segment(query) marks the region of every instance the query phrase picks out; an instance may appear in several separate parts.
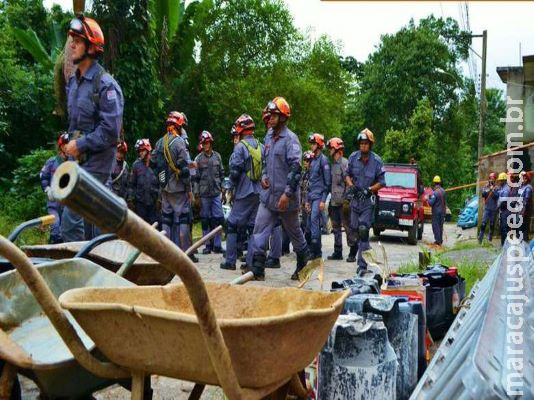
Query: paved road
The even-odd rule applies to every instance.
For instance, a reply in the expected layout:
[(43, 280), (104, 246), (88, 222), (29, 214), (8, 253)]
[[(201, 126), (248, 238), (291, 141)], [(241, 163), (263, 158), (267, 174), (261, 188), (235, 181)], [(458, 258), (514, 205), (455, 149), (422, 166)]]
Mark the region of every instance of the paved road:
[[(396, 270), (401, 265), (417, 261), (420, 247), (433, 242), (430, 224), (426, 224), (422, 243), (421, 241), (417, 247), (406, 243), (407, 234), (394, 231), (384, 231), (378, 240), (374, 236), (371, 240), (372, 245), (376, 250), (379, 241), (383, 245), (387, 255), (388, 264), (392, 270)], [(154, 399), (187, 399), (192, 388), (192, 384), (185, 382), (154, 376), (152, 380), (152, 386), (154, 390)], [(268, 286), (273, 287), (296, 286), (296, 282), (289, 280), (296, 263), (294, 253), (281, 258), (282, 268), (274, 270), (270, 269), (266, 270), (266, 280), (262, 282), (249, 282), (250, 285)], [(227, 282), (240, 275), (239, 271), (228, 271), (219, 269), (219, 265), (222, 260), (222, 255), (199, 255), (198, 267), (204, 280)], [(346, 279), (354, 276), (356, 264), (343, 261), (325, 261), (324, 289), (329, 289), (332, 281)], [(446, 223), (445, 228), (445, 247), (453, 246), (456, 242), (475, 237), (475, 229), (460, 231), (453, 223)], [(95, 398), (100, 400), (117, 399), (129, 399), (129, 392), (119, 386), (115, 386), (95, 393)], [(333, 252), (333, 235), (323, 235), (323, 256), (325, 257)], [(37, 390), (29, 380), (23, 380), (24, 398), (36, 398)], [(224, 399), (219, 391), (210, 387), (203, 399)], [(319, 282), (315, 273), (314, 277), (305, 287), (312, 289), (319, 289)], [(344, 249), (344, 257), (349, 252)], [(377, 252), (380, 260), (381, 255)]]

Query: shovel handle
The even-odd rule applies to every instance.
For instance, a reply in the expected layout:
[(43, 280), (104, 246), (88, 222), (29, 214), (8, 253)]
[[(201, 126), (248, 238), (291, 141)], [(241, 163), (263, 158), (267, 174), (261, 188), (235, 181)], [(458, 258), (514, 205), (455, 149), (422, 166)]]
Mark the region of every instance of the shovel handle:
[(52, 180), (52, 192), (55, 199), (67, 206), (104, 231), (114, 232), (171, 271), (179, 276), (187, 290), (197, 318), (208, 352), (219, 382), (225, 393), (231, 399), (244, 399), (244, 393), (238, 382), (227, 347), (208, 295), (206, 287), (197, 269), (188, 256), (166, 237), (159, 234), (134, 213), (128, 210), (125, 202), (114, 194), (74, 162), (64, 162), (57, 169)]

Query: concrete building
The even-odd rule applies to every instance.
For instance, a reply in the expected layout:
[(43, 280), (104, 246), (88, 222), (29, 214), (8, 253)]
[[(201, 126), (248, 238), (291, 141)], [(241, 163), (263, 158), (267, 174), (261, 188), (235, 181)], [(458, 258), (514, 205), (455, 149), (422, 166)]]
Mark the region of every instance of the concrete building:
[[(518, 107), (523, 111), (523, 122), (508, 122), (506, 125), (506, 134), (523, 132), (523, 143), (525, 144), (534, 141), (534, 55), (523, 56), (523, 66), (505, 67), (497, 67), (497, 72), (502, 81), (507, 85), (506, 95), (514, 100), (522, 100), (524, 104), (511, 106)], [(511, 115), (517, 118), (517, 112)], [(519, 129), (519, 125), (523, 126), (522, 130)]]

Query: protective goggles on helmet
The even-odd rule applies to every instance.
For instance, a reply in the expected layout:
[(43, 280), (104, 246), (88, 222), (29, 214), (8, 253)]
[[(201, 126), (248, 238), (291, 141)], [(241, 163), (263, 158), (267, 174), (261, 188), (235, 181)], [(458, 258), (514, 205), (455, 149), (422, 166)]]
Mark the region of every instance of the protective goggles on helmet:
[(277, 105), (273, 101), (269, 101), (269, 102), (267, 105), (266, 109), (268, 113), (280, 113), (280, 111)]
[(81, 15), (71, 20), (69, 26), (69, 32), (71, 32), (79, 35), (83, 37), (88, 38), (87, 32), (92, 37), (93, 33), (89, 26), (85, 21), (83, 15)]
[(358, 142), (364, 140), (370, 141), (369, 137), (368, 136), (366, 133), (360, 132), (357, 137), (357, 140)]

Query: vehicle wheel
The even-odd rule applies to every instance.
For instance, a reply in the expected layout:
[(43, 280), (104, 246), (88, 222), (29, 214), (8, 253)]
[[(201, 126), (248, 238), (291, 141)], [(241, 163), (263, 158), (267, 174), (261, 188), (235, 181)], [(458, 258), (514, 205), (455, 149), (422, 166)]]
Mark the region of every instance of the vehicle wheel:
[(415, 220), (413, 225), (410, 228), (408, 232), (408, 237), (407, 242), (411, 245), (415, 245), (417, 244), (418, 222), (419, 221)]
[(373, 227), (373, 234), (375, 237), (379, 237), (382, 231), (380, 229), (376, 228)]
[(424, 220), (422, 220), (420, 226), (417, 231), (417, 240), (422, 240), (424, 231)]

